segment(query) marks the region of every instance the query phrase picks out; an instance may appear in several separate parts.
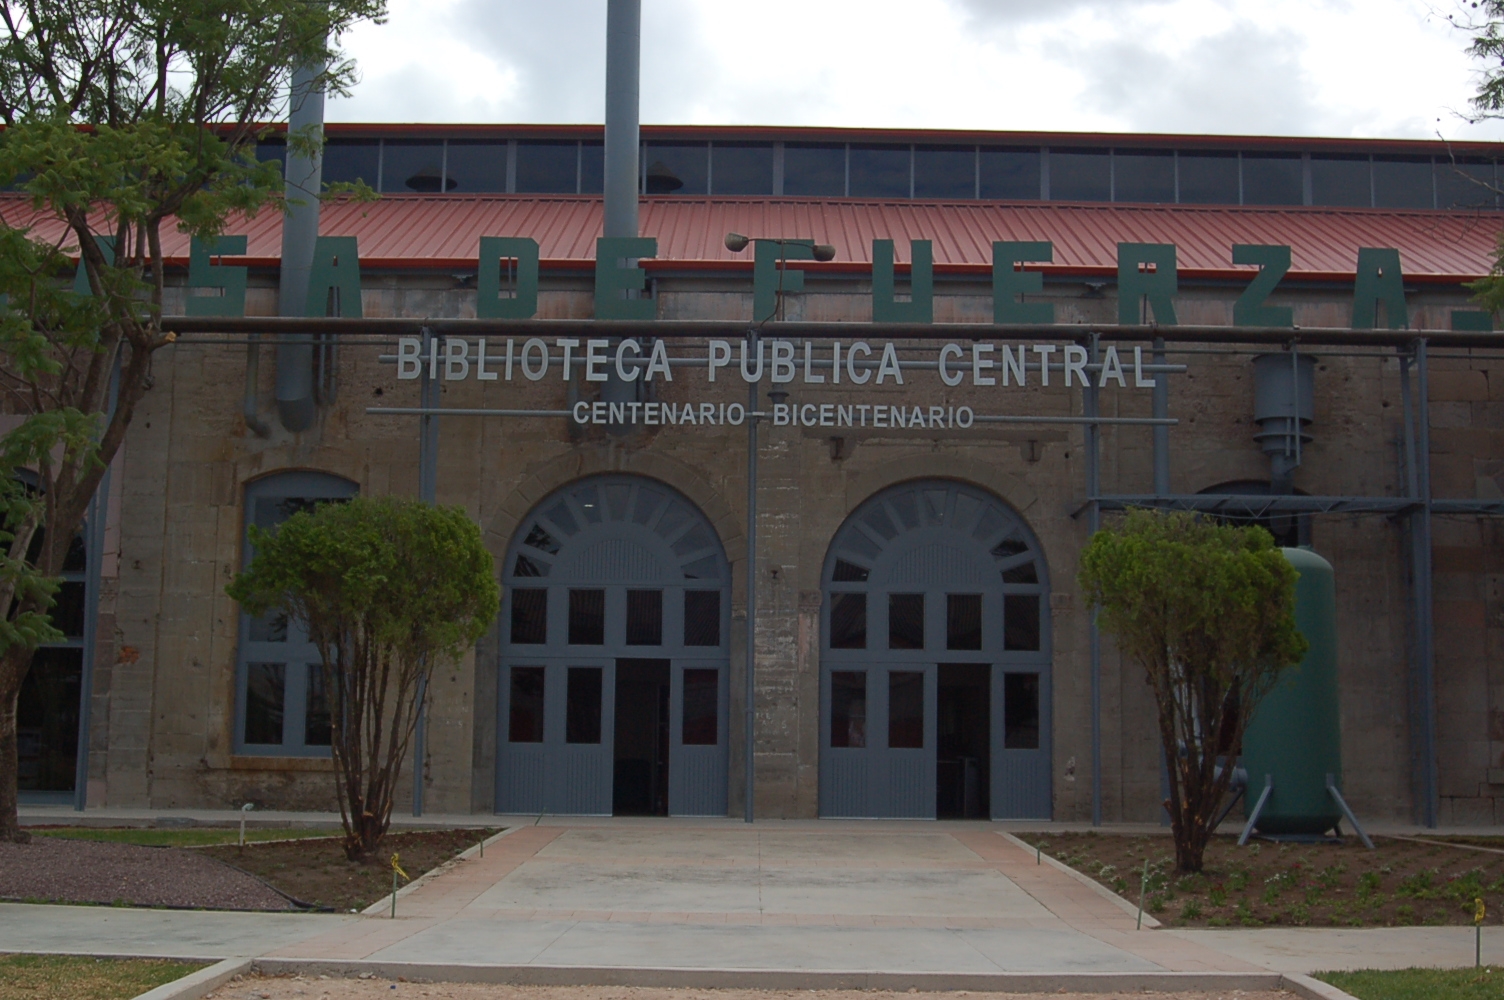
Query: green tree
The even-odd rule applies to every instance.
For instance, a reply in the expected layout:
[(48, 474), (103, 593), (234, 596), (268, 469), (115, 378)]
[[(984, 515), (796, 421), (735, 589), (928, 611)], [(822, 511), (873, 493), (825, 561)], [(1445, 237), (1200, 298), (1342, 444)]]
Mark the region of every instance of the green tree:
[[(1447, 15), (1452, 24), (1471, 35), (1466, 53), (1481, 64), (1476, 92), (1470, 101), (1471, 110), (1467, 123), (1474, 124), (1481, 120), (1504, 118), (1504, 0), (1470, 0), (1461, 15)], [(1475, 300), (1495, 315), (1504, 309), (1504, 234), (1500, 234), (1490, 275), (1466, 286), (1475, 292)], [(1455, 175), (1477, 186), (1480, 194), (1492, 198), (1500, 193), (1500, 187), (1457, 168), (1454, 162), (1453, 168)]]
[[(357, 22), (384, 16), (384, 0), (0, 0), (0, 187), (17, 186), (29, 196), (29, 213), (12, 206), (0, 226), (0, 407), (29, 419), (0, 445), (0, 476), (24, 465), (37, 474), (39, 501), (8, 527), (7, 558), (26, 559), (42, 578), (55, 577), (107, 466), (119, 449), (138, 404), (151, 386), (152, 356), (174, 338), (160, 329), (165, 273), (161, 242), (164, 226), (207, 237), (221, 231), (229, 216), (281, 205), (284, 193), (276, 164), (257, 162), (253, 145), (265, 122), (284, 118), (288, 84), (294, 66), (323, 66), (315, 81), (334, 93), (346, 91), (354, 72), (330, 41)], [(21, 632), (0, 653), (0, 840), (26, 840), (17, 822), (16, 706), (39, 634)], [(46, 614), (51, 600), (43, 588), (0, 586), (0, 622)], [(74, 265), (63, 254), (80, 258), (88, 296), (69, 294)], [(312, 144), (317, 136), (293, 136), (293, 144)]]
[(1099, 609), (1101, 628), (1114, 636), (1120, 653), (1142, 664), (1156, 700), (1158, 726), (1169, 773), (1169, 809), (1179, 872), (1199, 872), (1220, 804), (1229, 787), (1233, 768), (1224, 766), (1239, 746), (1256, 706), (1286, 666), (1300, 661), (1308, 646), (1294, 621), (1294, 588), (1298, 574), (1261, 526), (1233, 527), (1189, 514), (1133, 510), (1119, 523), (1095, 533), (1080, 560), (1079, 582), (1089, 602)]
[(296, 514), (270, 533), (252, 526), (253, 562), (226, 590), (253, 616), (278, 609), (303, 626), (319, 650), (332, 724), (332, 747), (347, 856), (353, 860), (370, 858), (389, 825), (396, 781), (416, 726), (425, 679), (439, 666), (456, 663), (487, 629), (500, 608), (493, 561), (474, 522), (458, 507), (436, 507), (416, 500), (384, 497), (355, 499)]

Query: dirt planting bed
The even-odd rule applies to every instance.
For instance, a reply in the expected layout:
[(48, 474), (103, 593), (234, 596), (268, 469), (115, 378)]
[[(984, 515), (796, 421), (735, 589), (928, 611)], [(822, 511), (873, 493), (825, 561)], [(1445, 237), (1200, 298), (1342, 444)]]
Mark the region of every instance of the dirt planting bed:
[(1504, 840), (1467, 838), (1473, 849), (1462, 843), (1423, 842), (1385, 837), (1375, 838), (1376, 850), (1369, 851), (1351, 837), (1338, 844), (1281, 844), (1256, 840), (1241, 849), (1233, 837), (1215, 837), (1206, 852), (1202, 874), (1176, 877), (1170, 836), (1134, 836), (1104, 833), (1079, 834), (1024, 834), (1021, 838), (1137, 904), (1146, 860), (1149, 872), (1144, 909), (1166, 925), (1196, 927), (1319, 926), (1362, 927), (1425, 925), (1464, 925), (1473, 923), (1476, 898), (1486, 902), (1486, 924), (1504, 924)]
[[(231, 981), (207, 996), (220, 1000), (387, 1000), (391, 998), (451, 998), (455, 1000), (901, 1000), (907, 1000), (914, 994), (875, 990), (811, 990), (677, 989), (634, 987), (540, 987), (395, 981), (377, 977), (369, 979), (344, 979), (296, 976), (266, 977), (255, 975)], [(1293, 1000), (1294, 994), (1281, 991), (1182, 991), (1170, 993), (1132, 991), (1088, 994), (1057, 992), (1028, 994), (977, 992), (918, 994), (948, 1000), (1038, 1000), (1045, 995), (1055, 1000), (1112, 1000), (1128, 996), (1142, 1000)]]
[(242, 910), (287, 910), (296, 908), (288, 900), (252, 876), (229, 867), (199, 851), (35, 836), (29, 844), (0, 843), (0, 898), (14, 901), (80, 903)]
[(204, 847), (195, 851), (256, 875), (290, 895), (315, 906), (343, 912), (362, 909), (391, 892), (392, 882), (391, 856), (396, 853), (405, 872), (414, 879), (499, 831), (495, 828), (389, 833), (375, 856), (365, 864), (347, 861), (339, 838), (311, 839), (274, 843)]

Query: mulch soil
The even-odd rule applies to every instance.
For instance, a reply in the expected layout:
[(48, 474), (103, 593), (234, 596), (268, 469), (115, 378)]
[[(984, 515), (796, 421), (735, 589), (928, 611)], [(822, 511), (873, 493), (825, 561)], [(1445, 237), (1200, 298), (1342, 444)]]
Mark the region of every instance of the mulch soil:
[(1136, 904), (1147, 859), (1149, 872), (1144, 909), (1166, 925), (1192, 927), (1322, 926), (1363, 927), (1426, 925), (1470, 925), (1474, 922), (1475, 898), (1485, 901), (1487, 925), (1504, 923), (1504, 839), (1466, 837), (1471, 844), (1492, 850), (1473, 850), (1459, 842), (1423, 842), (1378, 836), (1371, 852), (1353, 837), (1336, 844), (1285, 844), (1254, 840), (1240, 849), (1234, 837), (1215, 836), (1205, 852), (1203, 873), (1178, 877), (1174, 872), (1173, 841), (1167, 836), (1138, 836), (1104, 833), (1078, 834), (1022, 834), (1021, 838)]
[(161, 907), (254, 910), (295, 910), (292, 903), (254, 877), (227, 866), (199, 851), (34, 836), (29, 844), (0, 843), (0, 898), (14, 901), (110, 904)]
[[(206, 1000), (383, 1000), (390, 998), (449, 998), (453, 1000), (911, 1000), (916, 994), (876, 990), (804, 990), (682, 989), (638, 987), (574, 986), (539, 987), (484, 984), (434, 983), (380, 978), (346, 979), (317, 976), (262, 976), (258, 974), (233, 980), (206, 996)], [(1293, 1000), (1293, 994), (1282, 991), (1178, 991), (1170, 993), (1143, 993), (1135, 989), (1118, 992), (1089, 994), (1058, 992), (1045, 994), (1053, 1000), (1104, 1000), (1128, 996), (1158, 1000)], [(950, 1000), (1040, 1000), (1042, 993), (1027, 994), (961, 991), (918, 995)]]
[(347, 861), (339, 837), (256, 844), (240, 847), (232, 845), (197, 848), (194, 853), (205, 855), (256, 875), (291, 896), (315, 906), (343, 912), (363, 909), (392, 891), (391, 856), (397, 853), (400, 866), (414, 879), (497, 832), (496, 828), (436, 831), (389, 833), (372, 859), (362, 863)]

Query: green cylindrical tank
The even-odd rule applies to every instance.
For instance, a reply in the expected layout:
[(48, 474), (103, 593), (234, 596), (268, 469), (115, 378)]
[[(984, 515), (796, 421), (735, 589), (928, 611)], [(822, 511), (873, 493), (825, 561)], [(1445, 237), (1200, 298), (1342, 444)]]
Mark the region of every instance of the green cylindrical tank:
[(1342, 815), (1326, 786), (1328, 773), (1341, 785), (1341, 753), (1334, 572), (1329, 562), (1307, 548), (1283, 548), (1283, 553), (1300, 574), (1295, 591), (1295, 623), (1310, 644), (1303, 661), (1284, 670), (1274, 687), (1256, 709), (1244, 737), (1242, 761), (1248, 775), (1244, 816), (1250, 816), (1270, 776), (1274, 788), (1259, 817), (1257, 829), (1262, 834), (1321, 834), (1333, 828)]

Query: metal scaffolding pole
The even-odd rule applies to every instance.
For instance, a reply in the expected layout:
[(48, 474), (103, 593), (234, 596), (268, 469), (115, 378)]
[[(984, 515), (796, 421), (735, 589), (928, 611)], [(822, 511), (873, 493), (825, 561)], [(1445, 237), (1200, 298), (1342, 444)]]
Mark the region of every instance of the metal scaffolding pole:
[(1434, 617), (1432, 539), (1432, 499), (1430, 460), (1427, 345), (1422, 339), (1415, 343), (1417, 451), (1415, 474), (1420, 503), (1413, 516), (1413, 533), (1414, 584), (1416, 595), (1416, 630), (1418, 661), (1422, 758), (1420, 763), (1422, 822), (1431, 829), (1438, 825), (1438, 797), (1436, 747), (1436, 717), (1434, 671)]
[[(746, 576), (744, 732), (745, 742), (745, 787), (744, 820), (749, 824), (754, 821), (755, 771), (755, 734), (756, 588), (757, 582), (756, 555), (758, 419), (756, 415), (758, 383), (753, 381), (749, 386), (747, 426), (747, 487)], [(755, 329), (746, 333), (748, 356), (755, 356), (758, 338)]]
[[(439, 439), (439, 388), (436, 374), (426, 362), (420, 365), (420, 399), (422, 408), (426, 411), (420, 417), (418, 493), (420, 500), (431, 504), (436, 503), (437, 481), (437, 458)], [(413, 786), (412, 815), (419, 818), (424, 812), (424, 778), (426, 750), (427, 677), (421, 676), (418, 689), (418, 714), (414, 736)], [(429, 359), (435, 334), (425, 328), (422, 334), (421, 358)]]
[[(1089, 629), (1091, 708), (1092, 798), (1092, 824), (1099, 827), (1103, 821), (1102, 797), (1101, 664), (1101, 641), (1096, 612), (1093, 608)], [(1100, 495), (1100, 426), (1089, 422), (1084, 428), (1086, 439), (1085, 472), (1088, 503), (1087, 522), (1089, 537), (1100, 528), (1100, 508), (1096, 498)], [(1088, 379), (1082, 390), (1083, 416), (1094, 421), (1099, 415), (1099, 400), (1097, 387)], [(1089, 362), (1096, 363), (1098, 354), (1098, 337), (1093, 333), (1088, 340)]]

